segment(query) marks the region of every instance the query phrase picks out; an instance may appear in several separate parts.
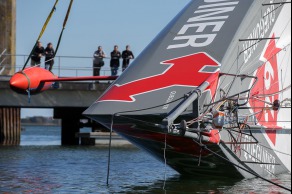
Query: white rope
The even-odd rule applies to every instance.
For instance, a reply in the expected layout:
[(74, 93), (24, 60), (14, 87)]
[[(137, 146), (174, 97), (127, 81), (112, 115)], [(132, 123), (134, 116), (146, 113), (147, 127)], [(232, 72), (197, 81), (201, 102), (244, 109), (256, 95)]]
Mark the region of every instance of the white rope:
[(167, 176), (167, 159), (166, 155), (167, 143), (167, 133), (165, 133), (165, 137), (164, 148), (164, 182), (163, 189), (165, 192), (165, 193), (167, 192), (166, 188)]

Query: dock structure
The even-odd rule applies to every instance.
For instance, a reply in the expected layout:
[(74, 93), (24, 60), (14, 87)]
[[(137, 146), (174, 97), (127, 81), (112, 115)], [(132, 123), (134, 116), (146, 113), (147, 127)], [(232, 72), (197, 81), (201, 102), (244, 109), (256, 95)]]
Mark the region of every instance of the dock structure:
[[(104, 83), (94, 84), (94, 88), (91, 83), (80, 83), (72, 82), (60, 83), (60, 87), (57, 89), (52, 88), (40, 94), (32, 96), (29, 103), (28, 96), (15, 93), (10, 89), (9, 82), (10, 76), (0, 76), (0, 128), (1, 138), (0, 145), (15, 145), (19, 144), (20, 134), (21, 127), (19, 123), (21, 118), (20, 113), (21, 108), (46, 108), (54, 110), (54, 119), (62, 119), (62, 132), (61, 145), (79, 145), (79, 137), (76, 137), (76, 133), (79, 133), (80, 129), (84, 127), (92, 127), (94, 132), (97, 127), (104, 131), (103, 127), (84, 117), (82, 114), (90, 105), (96, 101), (109, 86), (109, 83)], [(85, 124), (84, 121), (88, 120)]]
[(20, 143), (21, 124), (20, 115), (20, 108), (0, 108), (0, 145), (19, 145)]
[(110, 133), (111, 132), (92, 132), (90, 133), (76, 133), (76, 137), (80, 138), (81, 140), (81, 145), (95, 145), (107, 147), (109, 146), (109, 139), (111, 138), (112, 140), (112, 144), (111, 142), (112, 147), (133, 147), (133, 144), (132, 144), (128, 141), (124, 139), (120, 136), (115, 133), (112, 134), (112, 137), (110, 137)]
[[(12, 75), (15, 71), (15, 57), (6, 57), (6, 54), (11, 55), (16, 54), (16, 0), (5, 0), (0, 2), (0, 76), (6, 75)], [(0, 145), (18, 145), (20, 141), (20, 133), (21, 129), (20, 122), (20, 108), (10, 107), (0, 107)], [(0, 103), (2, 100), (2, 92), (0, 89)]]
[(88, 120), (87, 125), (79, 121), (82, 119), (87, 119), (82, 116), (82, 112), (86, 110), (108, 87), (109, 83), (102, 83), (98, 84), (94, 83), (76, 83), (72, 82), (68, 83), (60, 83), (60, 87), (57, 89), (52, 89), (38, 95), (32, 96), (29, 103), (28, 96), (17, 94), (10, 89), (9, 82), (11, 75), (15, 74), (16, 34), (16, 0), (1, 0), (0, 3), (0, 145), (20, 145), (21, 125), (21, 108), (47, 108), (54, 109), (54, 118), (58, 119), (62, 119), (62, 145), (79, 145), (79, 138), (74, 135), (80, 131), (83, 126), (95, 128), (100, 126), (92, 121)]

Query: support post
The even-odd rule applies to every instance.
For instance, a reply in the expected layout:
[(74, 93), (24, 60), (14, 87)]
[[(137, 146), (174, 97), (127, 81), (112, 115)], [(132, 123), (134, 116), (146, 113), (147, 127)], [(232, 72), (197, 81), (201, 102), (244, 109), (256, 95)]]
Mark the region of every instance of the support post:
[(77, 138), (76, 139), (75, 134), (79, 132), (80, 128), (79, 129), (80, 118), (75, 116), (69, 117), (63, 117), (62, 120), (62, 131), (61, 144), (64, 145), (79, 145), (79, 138)]
[(20, 108), (0, 108), (0, 145), (8, 146), (19, 145), (20, 145), (21, 125)]
[(82, 114), (85, 110), (87, 108), (55, 108), (54, 111), (54, 118), (58, 119), (62, 119), (62, 131), (61, 144), (66, 146), (67, 145), (79, 145), (79, 139), (76, 135), (80, 130), (81, 125), (80, 124), (80, 119), (84, 118), (83, 117)]

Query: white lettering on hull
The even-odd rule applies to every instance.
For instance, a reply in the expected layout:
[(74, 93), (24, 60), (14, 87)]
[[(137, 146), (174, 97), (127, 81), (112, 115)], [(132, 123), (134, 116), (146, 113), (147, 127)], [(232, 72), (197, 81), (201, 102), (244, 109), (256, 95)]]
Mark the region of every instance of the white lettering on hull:
[(215, 39), (218, 33), (222, 28), (229, 17), (229, 13), (234, 11), (239, 2), (240, 1), (228, 0), (204, 0), (206, 4), (199, 7), (197, 11), (194, 12), (195, 15), (196, 16), (188, 19), (188, 23), (183, 26), (174, 39), (175, 41), (179, 43), (171, 45), (166, 49), (174, 49), (186, 47), (190, 46), (193, 47), (205, 47), (211, 44)]
[(163, 110), (167, 110), (170, 104), (173, 100), (174, 99), (177, 92), (176, 91), (172, 91), (170, 94), (169, 98), (167, 99), (166, 103), (163, 107)]
[[(276, 158), (271, 154), (262, 146), (258, 144), (244, 144), (243, 148), (244, 152), (244, 157), (246, 161), (250, 161), (258, 163), (261, 163), (260, 166), (262, 168), (267, 172), (270, 174), (275, 174), (275, 172)], [(245, 135), (244, 139), (246, 143), (251, 142), (253, 142), (253, 138), (247, 135)]]
[[(271, 6), (267, 8), (263, 15), (266, 17), (262, 17), (260, 21), (256, 24), (252, 32), (248, 37), (247, 39), (258, 39), (265, 38), (265, 37), (272, 25), (275, 21), (276, 17), (275, 9), (275, 5), (271, 5)], [(244, 55), (244, 62), (247, 63), (251, 58), (253, 54), (256, 50), (258, 46), (259, 42), (258, 40), (252, 40), (250, 41), (245, 41), (242, 47), (243, 47)], [(273, 0), (269, 2), (274, 4), (274, 0)]]

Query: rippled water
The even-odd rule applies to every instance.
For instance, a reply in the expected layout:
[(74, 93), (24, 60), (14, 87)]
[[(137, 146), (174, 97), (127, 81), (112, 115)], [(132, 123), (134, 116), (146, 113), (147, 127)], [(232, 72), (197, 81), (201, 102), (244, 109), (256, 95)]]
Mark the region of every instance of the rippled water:
[[(72, 146), (74, 147), (64, 147), (60, 146), (60, 129), (55, 127), (28, 127), (22, 136), (22, 145), (19, 147), (0, 147), (0, 193), (89, 193), (127, 193), (132, 194), (143, 193), (156, 194), (212, 193), (289, 193), (258, 179), (246, 180), (215, 179), (188, 178), (184, 178), (169, 168), (165, 169), (164, 165), (138, 149), (128, 148), (113, 149), (112, 154), (110, 185), (106, 186), (107, 163), (108, 159), (108, 150), (105, 148)], [(291, 187), (291, 175), (282, 175), (273, 181)]]

